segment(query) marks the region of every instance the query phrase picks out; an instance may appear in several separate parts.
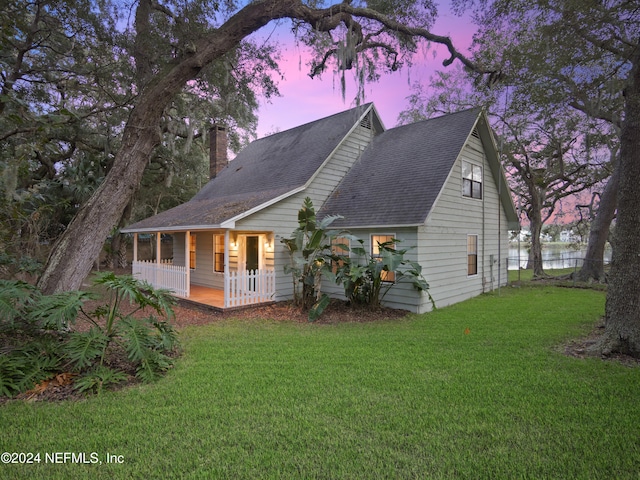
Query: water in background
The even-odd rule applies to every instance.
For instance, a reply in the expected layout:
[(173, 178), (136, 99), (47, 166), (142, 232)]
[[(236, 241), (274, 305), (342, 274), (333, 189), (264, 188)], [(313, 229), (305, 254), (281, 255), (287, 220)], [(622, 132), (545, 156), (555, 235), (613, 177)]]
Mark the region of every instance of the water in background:
[[(582, 260), (586, 252), (586, 246), (578, 250), (572, 249), (563, 244), (548, 244), (543, 246), (542, 253), (544, 269), (579, 268), (582, 266)], [(518, 265), (522, 268), (526, 268), (528, 257), (528, 252), (526, 248), (521, 248), (519, 252), (517, 248), (509, 247), (509, 253), (508, 266), (509, 270), (518, 270)], [(610, 262), (611, 258), (611, 250), (608, 246), (605, 251), (604, 258), (605, 264)]]

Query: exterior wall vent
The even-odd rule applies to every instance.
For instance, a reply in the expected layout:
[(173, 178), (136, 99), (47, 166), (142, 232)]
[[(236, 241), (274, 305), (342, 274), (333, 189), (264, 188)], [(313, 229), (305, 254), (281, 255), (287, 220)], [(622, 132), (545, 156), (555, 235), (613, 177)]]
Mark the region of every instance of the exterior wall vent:
[(479, 138), (479, 134), (476, 128), (475, 127), (471, 134), (473, 137), (478, 138)]
[(360, 123), (360, 126), (367, 129), (372, 130), (371, 115), (369, 114), (365, 118), (364, 117)]

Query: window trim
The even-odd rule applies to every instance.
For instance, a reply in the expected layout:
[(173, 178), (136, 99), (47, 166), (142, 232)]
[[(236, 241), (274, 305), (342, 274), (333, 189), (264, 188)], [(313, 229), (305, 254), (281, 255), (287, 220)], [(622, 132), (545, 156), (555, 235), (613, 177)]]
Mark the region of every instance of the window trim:
[[(479, 200), (483, 200), (483, 186), (484, 172), (483, 165), (479, 165), (467, 160), (461, 160), (462, 196), (464, 197)], [(471, 178), (465, 177), (464, 170), (465, 163), (471, 167)], [(474, 168), (479, 169), (480, 180), (474, 180)], [(479, 188), (479, 193), (474, 195), (476, 184)], [(469, 186), (469, 194), (466, 193), (466, 189), (467, 181)]]
[[(350, 258), (350, 239), (346, 237), (339, 235), (331, 238), (331, 253), (334, 255), (340, 255), (345, 257)], [(343, 266), (344, 262), (332, 260), (331, 263), (331, 271), (335, 274), (339, 267)], [(338, 243), (347, 245), (348, 250), (344, 250), (338, 247)]]
[[(379, 243), (386, 243), (377, 241), (374, 244), (374, 237), (390, 237), (390, 239), (397, 239), (395, 233), (371, 233), (370, 236), (370, 252), (372, 258), (381, 258), (379, 250), (377, 254), (374, 250), (378, 248), (378, 244)], [(396, 276), (395, 272), (383, 271), (381, 277), (383, 283), (396, 283)]]
[(197, 265), (196, 261), (197, 243), (195, 234), (189, 234), (189, 250), (188, 254), (189, 258), (189, 268), (192, 270), (196, 270), (196, 265)]
[[(225, 234), (213, 234), (213, 273), (224, 273), (225, 263), (224, 265), (225, 247)], [(219, 237), (222, 240), (220, 245), (222, 249), (221, 251), (217, 251), (218, 244), (217, 241)], [(220, 254), (222, 257), (220, 261), (221, 269), (218, 269), (218, 260)]]
[[(478, 234), (467, 234), (467, 277), (478, 276)], [(469, 243), (472, 238), (476, 239), (473, 243)], [(472, 266), (474, 267), (472, 273)], [(473, 263), (471, 262), (473, 257)]]

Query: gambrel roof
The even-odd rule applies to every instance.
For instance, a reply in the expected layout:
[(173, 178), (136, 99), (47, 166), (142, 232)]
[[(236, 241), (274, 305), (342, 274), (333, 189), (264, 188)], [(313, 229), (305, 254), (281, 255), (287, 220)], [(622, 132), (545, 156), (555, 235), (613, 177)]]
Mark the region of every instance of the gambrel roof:
[(382, 227), (423, 225), (471, 134), (481, 139), (495, 185), (501, 185), (500, 196), (510, 229), (519, 229), (518, 219), (497, 154), (494, 140), (485, 114), (479, 107), (383, 131), (372, 104), (367, 104), (252, 142), (189, 202), (127, 227), (124, 232), (191, 230), (224, 227), (232, 227), (233, 220), (244, 217), (304, 189), (347, 135), (365, 119), (373, 119), (375, 136), (324, 204), (319, 206), (318, 216), (342, 215), (331, 227)]

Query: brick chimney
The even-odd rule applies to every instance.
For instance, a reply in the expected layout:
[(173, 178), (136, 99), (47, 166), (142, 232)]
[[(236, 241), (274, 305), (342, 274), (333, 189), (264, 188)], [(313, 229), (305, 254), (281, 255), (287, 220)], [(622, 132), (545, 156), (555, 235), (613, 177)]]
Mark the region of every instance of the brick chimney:
[(210, 137), (210, 179), (215, 178), (220, 171), (228, 164), (227, 149), (228, 144), (226, 127), (215, 123), (210, 129), (209, 133)]

